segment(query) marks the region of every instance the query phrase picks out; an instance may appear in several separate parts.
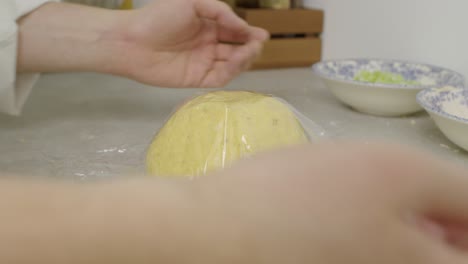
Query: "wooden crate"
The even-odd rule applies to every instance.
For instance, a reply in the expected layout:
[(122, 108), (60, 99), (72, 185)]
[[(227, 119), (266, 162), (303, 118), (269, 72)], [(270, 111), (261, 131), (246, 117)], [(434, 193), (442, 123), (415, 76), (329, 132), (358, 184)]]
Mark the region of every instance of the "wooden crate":
[(314, 63), (320, 61), (321, 57), (321, 42), (320, 38), (308, 37), (306, 38), (295, 38), (273, 39), (267, 42), (264, 47), (263, 52), (254, 64), (252, 69), (269, 68), (296, 67), (302, 67), (309, 66)]
[(308, 66), (321, 60), (321, 42), (320, 35), (323, 31), (324, 12), (320, 10), (296, 9), (281, 10), (259, 9), (236, 9), (236, 13), (250, 24), (267, 30), (272, 35), (272, 39), (267, 42), (261, 55), (257, 61), (253, 65), (253, 69), (269, 68), (298, 67)]

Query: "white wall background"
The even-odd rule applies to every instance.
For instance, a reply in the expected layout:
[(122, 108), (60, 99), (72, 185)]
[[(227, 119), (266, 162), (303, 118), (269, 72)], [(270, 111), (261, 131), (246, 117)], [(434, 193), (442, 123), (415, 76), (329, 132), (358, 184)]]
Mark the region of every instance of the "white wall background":
[(304, 0), (306, 7), (319, 7), (325, 9), (324, 59), (359, 57), (373, 57), (402, 59), (432, 63), (454, 69), (468, 77), (468, 0)]

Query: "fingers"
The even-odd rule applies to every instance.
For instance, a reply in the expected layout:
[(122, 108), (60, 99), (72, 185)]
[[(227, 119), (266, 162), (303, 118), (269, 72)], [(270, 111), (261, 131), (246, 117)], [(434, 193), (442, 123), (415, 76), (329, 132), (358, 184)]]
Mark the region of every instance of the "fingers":
[[(432, 226), (429, 226), (429, 231), (434, 234), (438, 233), (442, 238), (446, 245), (450, 245), (463, 248), (468, 254), (468, 248), (465, 243), (468, 239), (468, 171), (453, 164), (444, 162), (439, 159), (417, 152), (407, 149), (394, 150), (391, 156), (386, 160), (394, 164), (387, 171), (393, 168), (398, 168), (393, 170), (394, 178), (398, 177), (403, 181), (399, 181), (399, 189), (404, 191), (401, 196), (408, 197), (403, 206), (408, 206), (412, 204), (415, 213), (428, 220)], [(387, 151), (391, 151), (390, 147)]]
[[(416, 247), (410, 252), (422, 252), (421, 258), (425, 258), (425, 262), (417, 262), (435, 264), (440, 263), (455, 264), (468, 263), (468, 250), (466, 246), (468, 225), (468, 175), (465, 169), (458, 168), (452, 164), (444, 163), (439, 160), (408, 148), (389, 146), (364, 147), (371, 151), (366, 152), (367, 162), (372, 162), (369, 166), (377, 166), (376, 174), (388, 175), (384, 177), (377, 177), (380, 182), (381, 193), (385, 188), (389, 188), (393, 191), (387, 193), (391, 203), (398, 204), (397, 214), (409, 212), (418, 218), (424, 219), (428, 217), (431, 221), (422, 221), (422, 226), (412, 224), (407, 226), (403, 233), (408, 235), (407, 241), (413, 241), (408, 245)], [(434, 218), (440, 221), (433, 222)]]
[(248, 31), (236, 32), (227, 30), (219, 29), (217, 30), (218, 34), (217, 38), (219, 42), (229, 43), (234, 44), (243, 44), (249, 41), (250, 37), (250, 35)]
[(432, 170), (425, 180), (427, 200), (426, 209), (430, 215), (442, 221), (444, 221), (468, 228), (468, 171), (460, 168), (456, 168), (447, 164), (444, 164)]
[[(262, 43), (258, 41), (253, 41), (246, 44), (236, 46), (232, 49), (231, 54), (226, 61), (224, 65), (225, 70), (230, 73), (239, 73), (247, 69), (250, 65), (259, 55), (262, 49)], [(219, 54), (222, 55), (224, 54)]]
[[(449, 252), (454, 249), (461, 249), (468, 257), (468, 171), (453, 164), (445, 163), (437, 159), (411, 149), (388, 145), (372, 147), (369, 145), (365, 147), (361, 146), (360, 149), (368, 149), (363, 159), (366, 167), (377, 166), (376, 174), (386, 176), (374, 177), (365, 180), (379, 179), (379, 186), (386, 186), (392, 190), (388, 193), (398, 206), (409, 210), (417, 216), (431, 221), (423, 222), (423, 233), (431, 233), (431, 238), (424, 238), (433, 244), (436, 240), (441, 245), (445, 246), (444, 250)], [(359, 153), (359, 149), (355, 149), (353, 153)], [(439, 262), (443, 264), (452, 262)], [(342, 148), (347, 149), (343, 144)]]
[(246, 31), (234, 31), (219, 27), (218, 30), (218, 40), (222, 42), (232, 43), (236, 43), (241, 44), (254, 40), (263, 42), (269, 39), (269, 33), (265, 30), (261, 28), (255, 27), (251, 27)]
[(436, 240), (422, 233), (415, 231), (411, 226), (405, 226), (401, 233), (403, 235), (401, 243), (405, 242), (404, 248), (407, 248), (400, 251), (404, 254), (408, 254), (413, 257), (413, 263), (438, 264), (459, 264), (468, 263), (468, 255), (465, 255), (462, 251), (454, 250), (454, 248), (442, 240)]
[(244, 64), (244, 62), (250, 62), (258, 56), (261, 51), (262, 47), (262, 43), (255, 41), (242, 45), (218, 44), (218, 54), (217, 60), (225, 60), (235, 69), (237, 65)]
[(214, 0), (194, 0), (194, 4), (195, 10), (200, 18), (208, 19), (216, 21), (218, 25), (231, 31), (236, 32), (248, 32), (249, 28), (248, 24), (234, 13), (228, 5), (220, 1)]
[(449, 244), (464, 251), (468, 253), (468, 227), (466, 226), (462, 226), (450, 225), (450, 224), (445, 226), (446, 239)]
[(455, 168), (444, 165), (434, 172), (435, 174), (427, 179), (428, 183), (427, 195), (426, 214), (430, 217), (444, 230), (446, 242), (453, 247), (460, 249), (465, 252), (468, 259), (468, 175), (466, 171), (460, 168)]
[(263, 29), (249, 26), (245, 21), (236, 15), (228, 5), (220, 1), (214, 0), (195, 0), (195, 10), (200, 18), (212, 20), (217, 24), (218, 36), (218, 40), (222, 42), (239, 43), (245, 43), (252, 40), (265, 41), (269, 38), (269, 34)]
[(252, 27), (252, 38), (255, 40), (262, 41), (262, 42), (266, 41), (270, 38), (270, 34), (265, 29), (257, 27)]
[(401, 195), (408, 198), (402, 205), (412, 207), (417, 216), (424, 220), (420, 226), (424, 232), (420, 232), (425, 243), (434, 248), (430, 251), (442, 260), (434, 263), (468, 263), (468, 175), (466, 170), (458, 167), (453, 164), (444, 163), (439, 160), (417, 152), (406, 150), (404, 151), (397, 151), (392, 154), (399, 154), (388, 160), (400, 168), (394, 171), (396, 176), (403, 176), (404, 181), (401, 184), (400, 189), (406, 189)]
[(238, 46), (230, 44), (218, 44), (216, 48), (216, 59), (225, 61), (229, 60), (232, 55)]
[(256, 50), (253, 50), (249, 47), (242, 49), (241, 50), (242, 45), (230, 44), (222, 44), (222, 43), (217, 45), (216, 52), (216, 60), (224, 61), (233, 60), (232, 56), (237, 53), (245, 53), (245, 60), (248, 60), (251, 56), (255, 56), (257, 52)]
[(243, 45), (218, 44), (217, 49), (217, 56), (216, 61), (211, 71), (207, 75), (202, 84), (203, 87), (219, 87), (225, 85), (235, 77), (248, 68), (255, 59), (260, 54), (262, 47), (262, 43), (258, 41), (253, 41)]
[(260, 53), (263, 42), (269, 38), (269, 34), (263, 29), (249, 26), (246, 22), (235, 14), (230, 7), (221, 1), (213, 0), (194, 0), (194, 4), (196, 12), (200, 18), (214, 21), (216, 25), (218, 34), (217, 38), (219, 42), (236, 43), (241, 45), (218, 44), (215, 65), (205, 78), (202, 84), (205, 87), (223, 86), (243, 71), (247, 69), (253, 61)]
[(468, 170), (446, 162), (420, 151), (405, 147), (388, 145), (374, 148), (370, 155), (378, 160), (383, 173), (388, 175), (396, 185), (406, 202), (413, 201), (414, 209), (445, 221), (458, 223), (462, 223), (468, 226)]

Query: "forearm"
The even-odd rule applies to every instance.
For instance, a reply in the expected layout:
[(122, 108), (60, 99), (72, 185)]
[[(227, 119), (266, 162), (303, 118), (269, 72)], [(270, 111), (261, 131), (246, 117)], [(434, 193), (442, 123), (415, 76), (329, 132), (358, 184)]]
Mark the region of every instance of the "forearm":
[[(12, 181), (2, 180), (0, 184), (0, 209), (2, 213), (2, 219), (0, 223), (0, 263), (86, 263), (90, 264), (115, 263), (203, 263), (200, 261), (214, 261), (219, 258), (218, 253), (230, 252), (230, 246), (220, 227), (225, 227), (216, 212), (210, 211), (200, 199), (190, 184), (180, 184), (175, 182), (154, 180), (139, 180), (100, 184), (77, 184)], [(234, 226), (227, 226), (228, 231)]]
[(49, 72), (72, 71), (94, 71), (106, 73), (114, 73), (118, 71), (117, 66), (122, 64), (117, 62), (122, 55), (117, 41), (113, 42), (113, 33), (121, 20), (127, 11), (117, 11), (63, 3), (47, 3), (19, 20), (19, 38), (17, 71), (22, 72)]

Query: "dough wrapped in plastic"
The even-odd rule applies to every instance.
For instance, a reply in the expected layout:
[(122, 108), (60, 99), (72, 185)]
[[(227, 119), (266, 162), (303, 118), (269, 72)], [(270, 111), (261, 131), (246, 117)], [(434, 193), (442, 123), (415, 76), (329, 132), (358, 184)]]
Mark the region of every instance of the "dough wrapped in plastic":
[(302, 144), (309, 142), (310, 138), (296, 115), (287, 104), (277, 98), (262, 94), (244, 91), (216, 91), (199, 96), (187, 102), (174, 113), (156, 135), (147, 152), (147, 170), (149, 174), (161, 176), (197, 176), (228, 167), (234, 162), (257, 153), (291, 145)]

